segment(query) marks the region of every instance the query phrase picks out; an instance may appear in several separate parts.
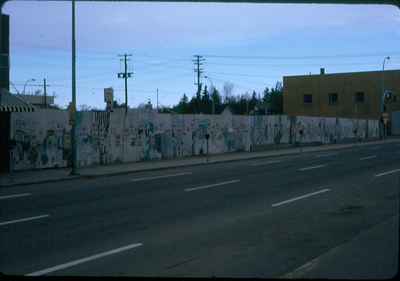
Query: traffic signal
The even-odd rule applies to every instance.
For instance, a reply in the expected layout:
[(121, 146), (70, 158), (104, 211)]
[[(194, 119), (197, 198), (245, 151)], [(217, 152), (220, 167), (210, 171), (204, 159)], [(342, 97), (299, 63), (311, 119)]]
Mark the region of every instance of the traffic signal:
[(392, 101), (393, 99), (393, 93), (390, 91), (385, 91), (384, 95), (384, 99), (385, 103), (388, 103)]

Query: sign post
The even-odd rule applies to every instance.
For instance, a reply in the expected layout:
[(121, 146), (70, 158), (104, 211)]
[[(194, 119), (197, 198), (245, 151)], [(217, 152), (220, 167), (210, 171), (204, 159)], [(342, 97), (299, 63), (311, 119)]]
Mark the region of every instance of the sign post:
[(210, 134), (208, 133), (207, 132), (205, 136), (206, 140), (206, 162), (209, 162), (209, 142)]
[(384, 112), (382, 113), (383, 129), (383, 138), (386, 138), (387, 134), (387, 127), (389, 120), (389, 114), (388, 112)]
[(302, 152), (302, 144), (304, 133), (304, 129), (303, 125), (299, 123), (298, 126), (298, 131), (300, 135), (299, 148), (301, 154)]

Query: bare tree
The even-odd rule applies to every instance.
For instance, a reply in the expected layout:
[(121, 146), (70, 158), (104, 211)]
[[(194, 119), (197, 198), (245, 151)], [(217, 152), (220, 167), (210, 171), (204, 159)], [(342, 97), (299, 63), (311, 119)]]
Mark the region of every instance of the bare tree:
[(92, 108), (88, 105), (84, 104), (80, 104), (82, 105), (79, 105), (79, 111), (90, 111)]
[(233, 91), (234, 85), (232, 82), (225, 82), (223, 86), (224, 100), (226, 102), (228, 101), (230, 96), (231, 96)]

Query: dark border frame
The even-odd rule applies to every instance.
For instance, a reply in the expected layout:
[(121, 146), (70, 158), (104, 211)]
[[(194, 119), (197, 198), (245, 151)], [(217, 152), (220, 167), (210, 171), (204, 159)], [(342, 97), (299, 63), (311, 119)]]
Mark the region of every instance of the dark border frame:
[[(350, 5), (355, 4), (371, 4), (394, 5), (400, 9), (400, 0), (146, 0), (83, 0), (76, 0), (76, 2), (155, 2), (153, 3), (162, 2), (172, 2), (183, 3), (187, 2), (208, 3), (252, 3), (279, 4), (277, 3), (288, 4), (346, 4)], [(71, 0), (35, 0), (41, 2), (67, 2)], [(12, 0), (0, 0), (0, 10), (3, 6), (6, 2), (14, 1)]]

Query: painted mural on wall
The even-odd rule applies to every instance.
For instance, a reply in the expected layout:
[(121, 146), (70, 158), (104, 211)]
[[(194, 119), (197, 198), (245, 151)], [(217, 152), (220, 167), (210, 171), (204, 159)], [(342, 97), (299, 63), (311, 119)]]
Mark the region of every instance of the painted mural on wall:
[[(48, 111), (39, 111), (31, 113), (21, 113), (11, 114), (11, 139), (15, 140), (16, 146), (13, 150), (13, 168), (17, 170), (37, 168), (54, 168), (67, 166), (70, 156), (70, 128), (68, 124), (68, 116), (67, 112), (47, 110)], [(48, 115), (52, 116), (50, 119)]]
[[(378, 137), (379, 127), (377, 120), (356, 120), (340, 118), (321, 118), (301, 116), (289, 117), (285, 115), (267, 116), (241, 116), (233, 115), (227, 110), (219, 115), (194, 115), (160, 114), (150, 110), (130, 110), (126, 116), (123, 110), (116, 110), (112, 112), (79, 112), (77, 122), (78, 161), (80, 166), (103, 165), (117, 163), (177, 158), (208, 153), (212, 154), (252, 150), (255, 146), (303, 143), (333, 143), (342, 141)], [(71, 152), (70, 128), (67, 111), (42, 110), (34, 113), (13, 113), (11, 120), (11, 137), (15, 139), (17, 145), (14, 151), (14, 170), (57, 167), (65, 167), (69, 164)], [(205, 135), (209, 135), (208, 141)]]

